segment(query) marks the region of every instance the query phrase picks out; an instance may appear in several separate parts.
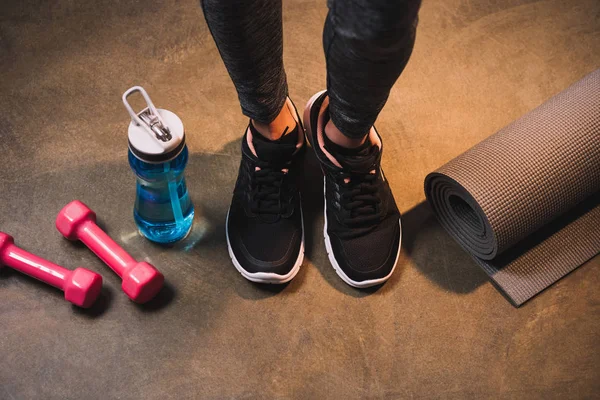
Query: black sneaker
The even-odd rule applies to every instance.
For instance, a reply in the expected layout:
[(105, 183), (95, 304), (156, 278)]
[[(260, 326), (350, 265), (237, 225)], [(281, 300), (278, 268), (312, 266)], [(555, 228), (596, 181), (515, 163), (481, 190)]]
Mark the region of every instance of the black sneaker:
[(339, 276), (349, 285), (360, 288), (370, 287), (385, 282), (393, 272), (400, 254), (401, 232), (400, 215), (390, 188), (381, 168), (382, 140), (373, 127), (364, 145), (355, 150), (339, 149), (324, 136), (324, 127), (328, 120), (328, 109), (329, 99), (325, 90), (313, 96), (309, 101), (304, 113), (307, 139), (312, 146), (324, 172), (325, 219), (324, 234), (326, 247), (330, 261)]
[(236, 269), (248, 280), (261, 283), (284, 283), (289, 281), (297, 274), (304, 257), (304, 234), (300, 195), (297, 186), (297, 172), (300, 154), (304, 147), (303, 127), (295, 107), (289, 98), (285, 104), (296, 118), (297, 126), (277, 141), (270, 141), (259, 134), (250, 122), (242, 141), (242, 159), (231, 205), (227, 216), (226, 231), (229, 254)]

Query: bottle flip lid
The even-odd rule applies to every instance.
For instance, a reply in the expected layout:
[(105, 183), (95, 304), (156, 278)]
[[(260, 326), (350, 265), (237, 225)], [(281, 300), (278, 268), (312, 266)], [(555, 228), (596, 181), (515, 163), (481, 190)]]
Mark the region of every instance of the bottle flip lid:
[[(131, 117), (131, 121), (128, 128), (128, 134), (129, 148), (134, 155), (141, 160), (146, 162), (155, 163), (165, 162), (177, 157), (185, 145), (185, 134), (182, 122), (178, 116), (169, 110), (161, 109), (156, 109), (146, 91), (141, 86), (134, 86), (126, 91), (122, 97), (124, 105)], [(138, 113), (135, 112), (127, 100), (128, 96), (138, 91), (143, 97), (148, 106)]]

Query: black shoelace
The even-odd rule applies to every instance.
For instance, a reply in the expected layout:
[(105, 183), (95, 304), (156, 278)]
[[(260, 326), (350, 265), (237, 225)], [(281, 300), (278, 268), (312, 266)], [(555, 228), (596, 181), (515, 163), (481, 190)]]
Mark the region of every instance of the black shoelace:
[(251, 172), (250, 181), (251, 179), (251, 191), (250, 195), (251, 203), (251, 211), (256, 214), (285, 214), (289, 209), (290, 204), (286, 197), (287, 189), (286, 180), (287, 174), (282, 171), (284, 167), (280, 168), (266, 163), (257, 163), (259, 169)]
[(378, 188), (376, 183), (377, 175), (370, 173), (361, 173), (339, 172), (336, 176), (336, 187), (339, 194), (338, 201), (341, 209), (346, 210), (343, 214), (342, 222), (348, 226), (361, 226), (374, 224), (380, 220), (380, 206), (381, 200), (378, 194)]

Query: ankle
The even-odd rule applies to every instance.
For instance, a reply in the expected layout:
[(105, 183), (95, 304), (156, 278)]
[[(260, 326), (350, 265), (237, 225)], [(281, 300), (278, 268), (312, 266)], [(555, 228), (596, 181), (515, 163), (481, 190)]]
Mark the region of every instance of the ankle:
[(269, 123), (263, 123), (255, 120), (251, 120), (252, 124), (261, 135), (270, 140), (277, 140), (285, 134), (290, 133), (296, 127), (297, 123), (286, 102), (283, 106), (279, 113), (273, 121)]
[(359, 147), (364, 144), (367, 139), (368, 134), (361, 138), (350, 138), (344, 135), (335, 125), (331, 119), (327, 123), (325, 127), (324, 132), (328, 139), (335, 144), (342, 147), (351, 149)]

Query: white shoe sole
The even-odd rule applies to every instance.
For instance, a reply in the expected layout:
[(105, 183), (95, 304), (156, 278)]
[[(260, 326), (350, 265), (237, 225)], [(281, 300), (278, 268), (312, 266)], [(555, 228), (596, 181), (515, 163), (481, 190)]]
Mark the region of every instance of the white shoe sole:
[[(346, 275), (335, 258), (332, 248), (331, 241), (327, 231), (328, 224), (327, 213), (326, 186), (326, 177), (324, 177), (324, 228), (323, 232), (326, 249), (328, 256), (330, 262), (337, 274), (344, 282), (353, 287), (360, 288), (366, 288), (382, 284), (390, 278), (394, 271), (397, 265), (401, 251), (402, 231), (401, 221), (399, 218), (400, 234), (398, 249), (393, 268), (392, 269), (389, 274), (384, 277), (380, 278), (362, 281), (357, 281), (353, 280)], [(313, 104), (325, 91), (321, 91), (311, 97), (306, 106), (304, 113), (304, 125), (308, 142), (312, 146), (318, 145), (311, 142), (312, 137), (310, 115)]]
[(228, 212), (226, 222), (226, 236), (229, 255), (233, 264), (243, 277), (250, 281), (258, 283), (275, 284), (281, 284), (289, 282), (296, 276), (299, 271), (304, 258), (304, 227), (302, 210), (300, 208), (302, 225), (302, 238), (301, 245), (298, 257), (292, 269), (287, 274), (283, 275), (273, 273), (259, 272), (253, 273), (244, 269), (236, 258), (232, 249), (229, 238), (228, 226), (229, 212)]

